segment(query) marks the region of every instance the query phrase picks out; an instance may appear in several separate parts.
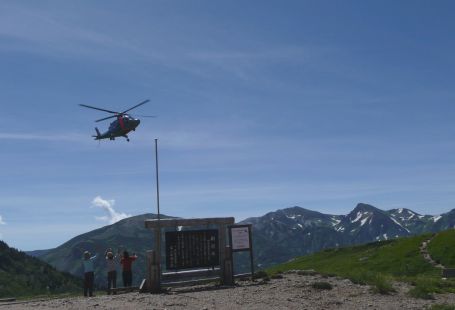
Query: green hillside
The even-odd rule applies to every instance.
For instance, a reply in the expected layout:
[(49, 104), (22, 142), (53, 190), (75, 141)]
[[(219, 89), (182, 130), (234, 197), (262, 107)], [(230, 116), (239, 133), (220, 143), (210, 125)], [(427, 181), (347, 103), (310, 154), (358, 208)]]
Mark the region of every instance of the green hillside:
[[(338, 276), (351, 279), (355, 283), (372, 285), (375, 290), (381, 293), (393, 292), (392, 281), (405, 281), (415, 286), (409, 293), (415, 297), (432, 298), (432, 293), (445, 292), (455, 292), (455, 280), (441, 280), (441, 270), (433, 267), (422, 258), (419, 248), (423, 241), (431, 237), (431, 233), (418, 236), (378, 242), (359, 246), (331, 249), (294, 259), (286, 263), (274, 266), (267, 271), (272, 274), (290, 270), (307, 270), (312, 269), (322, 274)], [(444, 255), (454, 258), (455, 249), (453, 240), (455, 235), (453, 230), (438, 233), (430, 244), (429, 250), (431, 256)]]
[(430, 243), (428, 247), (429, 252), (434, 260), (442, 264), (447, 267), (451, 268), (455, 268), (455, 230), (451, 229), (451, 230), (444, 231), (437, 234)]
[(36, 258), (30, 256), (25, 253), (9, 247), (6, 243), (0, 241), (0, 297), (17, 297), (32, 296), (48, 294), (56, 294), (77, 292), (80, 293), (82, 289), (82, 280), (67, 273), (63, 273), (58, 271), (53, 267)]

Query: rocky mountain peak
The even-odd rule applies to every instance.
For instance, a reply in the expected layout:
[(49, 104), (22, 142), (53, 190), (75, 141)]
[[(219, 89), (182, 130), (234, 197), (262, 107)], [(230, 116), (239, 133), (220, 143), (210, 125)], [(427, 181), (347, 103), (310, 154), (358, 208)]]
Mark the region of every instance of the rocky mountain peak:
[(356, 213), (360, 211), (367, 212), (371, 212), (376, 213), (376, 212), (380, 213), (384, 212), (383, 211), (369, 204), (363, 203), (358, 203), (356, 207), (350, 212), (352, 213)]

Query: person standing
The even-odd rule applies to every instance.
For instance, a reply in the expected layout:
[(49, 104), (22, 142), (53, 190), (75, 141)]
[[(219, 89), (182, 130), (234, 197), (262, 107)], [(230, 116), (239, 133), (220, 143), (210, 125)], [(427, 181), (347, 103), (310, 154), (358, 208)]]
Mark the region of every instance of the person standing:
[(120, 261), (120, 263), (122, 266), (122, 275), (123, 279), (124, 287), (130, 287), (132, 284), (132, 264), (137, 258), (137, 256), (133, 253), (134, 254), (130, 257), (128, 251), (125, 250), (122, 257)]
[[(107, 249), (105, 255), (107, 266), (108, 275), (107, 276), (108, 281), (107, 290), (109, 296), (111, 293), (111, 288), (116, 288), (117, 273), (116, 272), (116, 260), (117, 256), (114, 256), (114, 255), (111, 249)], [(114, 293), (115, 295), (115, 290)]]
[(91, 256), (90, 252), (86, 251), (84, 253), (83, 267), (84, 269), (84, 296), (87, 297), (87, 292), (90, 298), (91, 297), (93, 296), (94, 276), (94, 260), (96, 256), (97, 255)]

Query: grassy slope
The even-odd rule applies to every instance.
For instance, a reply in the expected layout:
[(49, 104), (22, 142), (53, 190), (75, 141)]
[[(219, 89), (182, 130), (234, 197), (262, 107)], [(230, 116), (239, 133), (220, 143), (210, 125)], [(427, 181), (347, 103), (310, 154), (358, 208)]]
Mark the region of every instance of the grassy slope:
[(438, 233), (429, 244), (428, 249), (430, 254), (435, 261), (439, 262), (446, 267), (455, 268), (455, 230), (451, 229)]
[(73, 292), (81, 293), (82, 280), (67, 273), (63, 273), (58, 271), (53, 267), (39, 260), (13, 248), (9, 248), (6, 243), (0, 241), (0, 297), (18, 297), (53, 294), (57, 294)]
[(419, 252), (419, 247), (423, 240), (427, 239), (429, 235), (423, 235), (417, 237), (396, 239), (395, 240), (379, 242), (358, 246), (327, 250), (311, 255), (298, 258), (287, 263), (270, 268), (270, 271), (286, 270), (293, 269), (313, 269), (319, 272), (329, 274), (334, 274), (342, 276), (349, 276), (356, 272), (360, 273), (371, 272), (388, 274), (395, 277), (408, 276), (415, 276), (421, 274), (437, 276), (437, 271), (424, 261)]
[[(430, 234), (374, 243), (358, 246), (326, 250), (315, 254), (297, 258), (289, 262), (272, 267), (267, 271), (273, 274), (282, 271), (297, 269), (298, 270), (312, 269), (323, 274), (335, 275), (351, 279), (354, 283), (365, 283), (370, 284), (377, 288), (379, 292), (387, 293), (393, 290), (389, 280), (405, 281), (417, 286), (409, 293), (422, 298), (431, 298), (431, 293), (444, 291), (455, 292), (455, 280), (441, 281), (441, 272), (426, 262), (419, 251), (419, 247), (423, 241), (429, 238)], [(437, 235), (437, 241), (445, 244), (447, 238), (453, 239), (452, 235), (448, 236), (444, 232)], [(435, 242), (434, 249), (441, 249)], [(451, 253), (455, 253), (455, 247), (451, 248)]]

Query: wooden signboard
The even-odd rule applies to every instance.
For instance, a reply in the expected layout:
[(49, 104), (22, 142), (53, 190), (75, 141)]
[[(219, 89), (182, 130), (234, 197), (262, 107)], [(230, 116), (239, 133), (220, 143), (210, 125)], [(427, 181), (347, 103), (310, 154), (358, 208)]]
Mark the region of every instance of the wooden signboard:
[(204, 230), (182, 231), (166, 232), (165, 235), (166, 259), (166, 268), (169, 270), (177, 270), (194, 268), (211, 267), (219, 266), (219, 253), (218, 230)]

